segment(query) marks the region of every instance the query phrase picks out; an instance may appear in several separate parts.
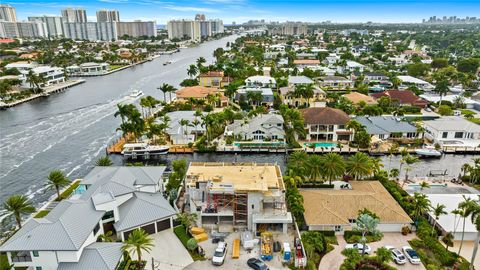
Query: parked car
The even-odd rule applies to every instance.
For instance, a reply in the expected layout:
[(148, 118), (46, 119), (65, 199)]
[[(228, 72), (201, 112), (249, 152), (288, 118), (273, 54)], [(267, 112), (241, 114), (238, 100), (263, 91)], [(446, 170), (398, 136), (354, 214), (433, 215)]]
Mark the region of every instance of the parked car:
[(402, 247), (404, 253), (407, 258), (410, 262), (410, 263), (415, 264), (420, 264), (421, 262), (421, 261), (416, 251), (409, 246), (406, 246)]
[(226, 257), (227, 251), (227, 244), (224, 242), (219, 242), (217, 247), (212, 258), (212, 264), (215, 265), (222, 265), (224, 262)]
[(249, 267), (255, 270), (269, 270), (268, 266), (261, 260), (256, 258), (250, 258), (249, 260), (248, 258), (247, 264)]
[(359, 253), (365, 252), (365, 254), (370, 254), (371, 252), (372, 251), (370, 246), (369, 245), (365, 245), (365, 249), (363, 252), (363, 244), (359, 243), (356, 243), (352, 244), (347, 244), (345, 247), (345, 249), (358, 249)]
[(401, 265), (405, 264), (407, 261), (407, 260), (403, 253), (398, 249), (392, 246), (385, 246), (385, 248), (389, 250), (391, 253), (393, 261), (398, 264)]

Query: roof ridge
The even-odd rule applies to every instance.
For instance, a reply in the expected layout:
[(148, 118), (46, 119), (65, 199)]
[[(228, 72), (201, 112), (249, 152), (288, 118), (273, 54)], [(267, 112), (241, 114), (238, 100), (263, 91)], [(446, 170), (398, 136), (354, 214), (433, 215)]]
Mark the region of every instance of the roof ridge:
[[(143, 201), (148, 203), (149, 204), (163, 209), (166, 210), (170, 211), (170, 209), (168, 209), (161, 205), (158, 205), (143, 199), (138, 197), (139, 196), (135, 196), (139, 199)], [(153, 195), (153, 194), (142, 192), (140, 191), (141, 194), (148, 195)], [(137, 193), (139, 192), (134, 192)]]

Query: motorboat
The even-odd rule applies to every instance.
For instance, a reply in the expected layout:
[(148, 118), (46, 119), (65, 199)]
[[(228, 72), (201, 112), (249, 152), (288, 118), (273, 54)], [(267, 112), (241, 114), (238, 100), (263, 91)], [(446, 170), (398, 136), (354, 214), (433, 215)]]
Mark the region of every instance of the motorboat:
[(134, 90), (130, 92), (129, 95), (130, 98), (137, 98), (143, 95), (143, 92), (139, 90)]
[(167, 61), (163, 63), (164, 66), (170, 64), (174, 63), (170, 60)]
[(456, 85), (452, 87), (449, 87), (450, 92), (455, 93), (459, 93), (464, 92), (463, 86), (461, 85)]
[(125, 157), (133, 157), (133, 158), (142, 156), (143, 157), (147, 157), (155, 155), (163, 155), (167, 154), (169, 150), (169, 146), (159, 145), (161, 146), (154, 145), (150, 145), (146, 143), (128, 143), (123, 146), (122, 155)]
[(426, 146), (415, 150), (415, 153), (420, 156), (427, 157), (439, 157), (443, 154), (441, 152), (437, 150), (433, 147), (430, 146)]

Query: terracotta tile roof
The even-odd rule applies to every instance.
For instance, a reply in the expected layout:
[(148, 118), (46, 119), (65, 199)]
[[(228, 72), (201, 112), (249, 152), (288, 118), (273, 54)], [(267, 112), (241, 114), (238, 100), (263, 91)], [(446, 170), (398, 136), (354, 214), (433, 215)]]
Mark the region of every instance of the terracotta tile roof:
[(362, 101), (363, 101), (368, 105), (377, 104), (376, 100), (372, 97), (356, 92), (351, 92), (351, 93), (343, 95), (345, 98), (351, 101), (355, 104), (357, 104)]
[(220, 93), (221, 97), (219, 98), (223, 99), (227, 98), (220, 92), (218, 88), (199, 86), (193, 86), (191, 87), (186, 87), (176, 91), (175, 93), (176, 93), (177, 98), (185, 98), (183, 99), (190, 98), (205, 98), (210, 94)]
[(224, 75), (225, 74), (221, 71), (208, 71), (210, 72), (204, 73), (199, 75), (199, 77), (223, 77)]
[(305, 59), (298, 59), (293, 61), (295, 65), (300, 64), (320, 64), (320, 61), (319, 60)]
[(384, 96), (390, 97), (393, 100), (398, 100), (401, 104), (412, 105), (421, 107), (425, 107), (428, 103), (429, 102), (417, 96), (412, 92), (407, 90), (403, 91), (399, 90), (388, 90), (383, 92), (372, 94), (372, 98), (378, 99)]
[(346, 225), (350, 224), (349, 219), (356, 219), (358, 215), (358, 211), (366, 208), (378, 215), (382, 224), (391, 224), (412, 223), (411, 219), (382, 185), (379, 181), (349, 181), (353, 189), (332, 190), (334, 189), (301, 189), (300, 192), (304, 200), (305, 213), (304, 214), (307, 225)]
[(300, 110), (304, 118), (304, 124), (316, 124), (333, 125), (337, 124), (342, 125), (346, 124), (350, 119), (348, 115), (344, 112), (342, 110), (328, 107), (322, 107), (318, 108), (308, 108)]

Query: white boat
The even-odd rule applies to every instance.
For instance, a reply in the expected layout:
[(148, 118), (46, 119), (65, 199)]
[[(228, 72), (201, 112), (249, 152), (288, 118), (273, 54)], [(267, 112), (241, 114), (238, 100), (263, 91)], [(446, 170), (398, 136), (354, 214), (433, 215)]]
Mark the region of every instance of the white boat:
[(452, 87), (449, 87), (450, 92), (457, 93), (465, 92), (464, 91), (463, 86), (461, 85), (456, 85)]
[(139, 90), (134, 90), (130, 92), (129, 97), (133, 98), (137, 98), (143, 95), (143, 92)]
[(168, 153), (169, 148), (170, 147), (161, 145), (162, 146), (150, 145), (146, 143), (128, 143), (123, 146), (123, 149), (121, 153), (126, 157), (138, 157), (143, 156), (148, 157), (154, 155), (164, 155)]
[(434, 147), (428, 146), (421, 148), (415, 150), (415, 153), (420, 156), (429, 157), (439, 157), (443, 154), (441, 152), (437, 150)]
[(163, 63), (163, 65), (166, 65), (171, 64), (174, 62), (171, 60), (169, 60)]

